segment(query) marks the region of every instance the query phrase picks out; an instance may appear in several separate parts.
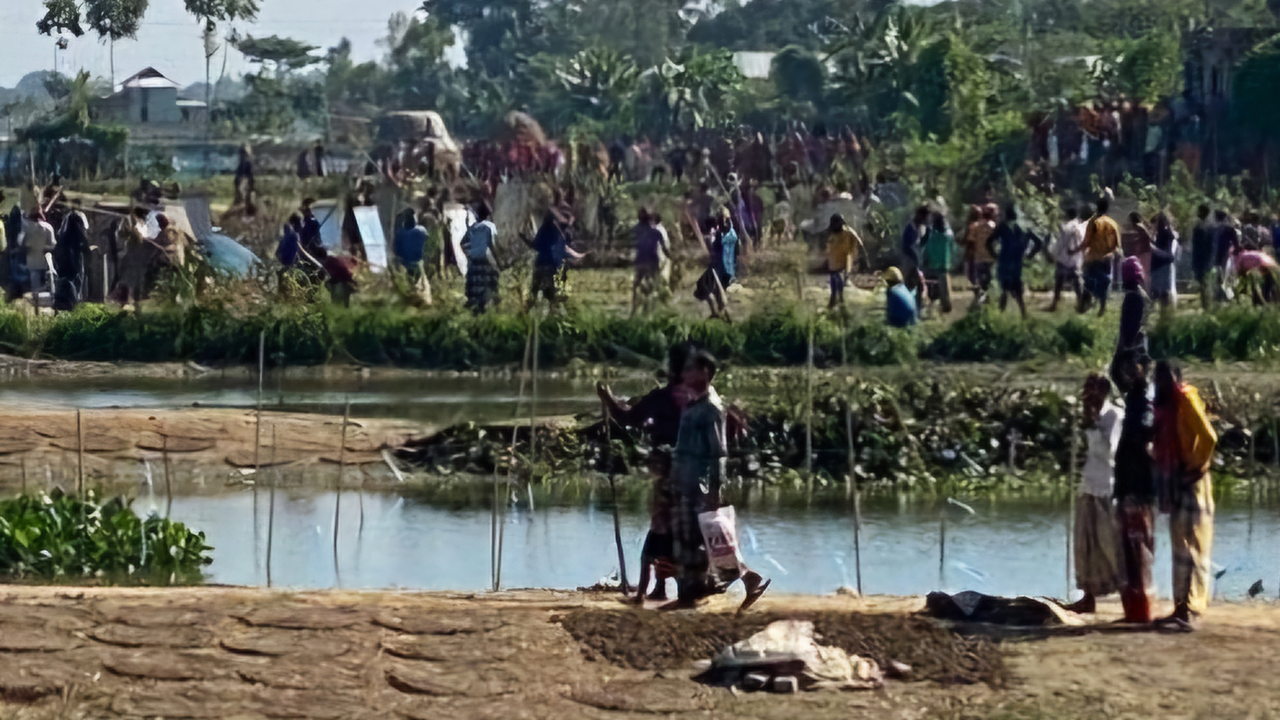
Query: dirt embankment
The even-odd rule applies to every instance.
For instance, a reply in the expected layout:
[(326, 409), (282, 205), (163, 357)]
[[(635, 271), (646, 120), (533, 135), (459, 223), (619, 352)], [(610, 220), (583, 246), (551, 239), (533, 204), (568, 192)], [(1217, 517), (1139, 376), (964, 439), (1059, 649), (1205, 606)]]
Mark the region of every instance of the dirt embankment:
[[(502, 718), (630, 718), (695, 715), (705, 718), (831, 719), (874, 718), (1276, 717), (1279, 712), (1280, 610), (1274, 604), (1215, 606), (1197, 633), (1116, 632), (1109, 624), (1118, 609), (1109, 606), (1095, 627), (997, 641), (974, 639), (910, 614), (923, 605), (919, 598), (771, 597), (742, 621), (720, 614), (728, 605), (694, 613), (651, 614), (621, 607), (614, 596), (531, 591), (479, 596), (343, 591), (298, 593), (236, 588), (96, 589), (5, 586), (0, 592), (0, 717), (30, 720), (65, 718)], [(891, 681), (883, 690), (786, 696), (741, 693), (692, 681), (689, 663), (775, 617), (813, 617), (827, 642), (917, 664), (915, 681)], [(973, 675), (950, 676), (957, 665)]]
[[(10, 405), (0, 408), (0, 489), (76, 487), (82, 458), (86, 485), (136, 484), (149, 465), (154, 486), (164, 488), (167, 459), (171, 483), (177, 491), (188, 493), (220, 489), (228, 483), (252, 481), (254, 467), (272, 469), (270, 478), (288, 484), (315, 481), (317, 464), (335, 466), (341, 461), (351, 468), (351, 483), (358, 477), (372, 486), (398, 481), (382, 452), (402, 446), (407, 439), (431, 432), (433, 428), (409, 421), (351, 418), (342, 443), (342, 417), (263, 411), (260, 427), (254, 410), (209, 408), (151, 409), (96, 409), (80, 411), (78, 429), (76, 410)], [(332, 484), (335, 476), (327, 474), (325, 481)]]

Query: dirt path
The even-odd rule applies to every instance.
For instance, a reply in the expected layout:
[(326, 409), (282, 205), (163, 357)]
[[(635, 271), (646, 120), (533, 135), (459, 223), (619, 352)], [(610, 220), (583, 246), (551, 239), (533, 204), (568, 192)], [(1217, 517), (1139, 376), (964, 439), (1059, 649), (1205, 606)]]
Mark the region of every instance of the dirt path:
[[(893, 681), (880, 691), (788, 695), (744, 694), (691, 681), (688, 660), (646, 651), (653, 666), (641, 671), (605, 658), (566, 629), (568, 615), (596, 617), (595, 644), (646, 637), (617, 635), (637, 621), (610, 596), (534, 591), (481, 596), (379, 592), (283, 593), (241, 588), (99, 589), (8, 586), (0, 590), (0, 718), (31, 719), (125, 717), (204, 718), (632, 718), (689, 714), (707, 718), (864, 718), (1201, 717), (1271, 717), (1279, 713), (1280, 609), (1270, 604), (1217, 606), (1196, 634), (1119, 633), (1100, 628), (1037, 639), (958, 639), (966, 647), (1005, 666), (1006, 677), (990, 684), (944, 684), (933, 680)], [(844, 616), (869, 635), (873, 628), (914, 626), (923, 622), (906, 616), (923, 603), (917, 598), (775, 597), (761, 603), (756, 623), (777, 616), (827, 617), (834, 628)], [(735, 622), (709, 608), (694, 615), (645, 617), (640, 624), (671, 623), (681, 631), (668, 637), (668, 647), (685, 647)], [(926, 621), (924, 633), (955, 637)]]

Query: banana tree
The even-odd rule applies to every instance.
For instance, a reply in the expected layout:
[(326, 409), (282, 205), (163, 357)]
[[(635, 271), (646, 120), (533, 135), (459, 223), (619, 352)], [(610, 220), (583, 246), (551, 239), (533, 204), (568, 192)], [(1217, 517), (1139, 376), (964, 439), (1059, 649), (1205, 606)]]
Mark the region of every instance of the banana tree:
[(674, 132), (721, 126), (732, 119), (731, 101), (734, 94), (742, 89), (745, 78), (734, 62), (732, 52), (722, 49), (707, 52), (687, 50), (676, 59), (667, 58), (656, 72), (659, 105), (665, 113), (669, 128)]

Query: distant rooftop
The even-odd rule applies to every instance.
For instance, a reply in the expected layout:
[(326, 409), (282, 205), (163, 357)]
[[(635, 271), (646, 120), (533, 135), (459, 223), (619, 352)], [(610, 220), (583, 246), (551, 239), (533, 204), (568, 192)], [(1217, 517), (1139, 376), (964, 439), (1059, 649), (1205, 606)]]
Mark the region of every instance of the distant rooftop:
[(127, 88), (141, 88), (145, 89), (166, 88), (179, 89), (179, 84), (169, 79), (152, 67), (148, 67), (126, 79), (115, 88), (115, 92), (120, 92)]

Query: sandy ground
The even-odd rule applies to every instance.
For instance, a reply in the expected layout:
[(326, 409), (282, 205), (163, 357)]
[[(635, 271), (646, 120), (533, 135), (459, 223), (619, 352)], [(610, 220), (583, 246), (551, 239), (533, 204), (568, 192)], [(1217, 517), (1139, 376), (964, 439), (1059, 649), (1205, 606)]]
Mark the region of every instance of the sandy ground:
[[(995, 647), (1009, 671), (1004, 682), (948, 685), (929, 680), (891, 681), (882, 690), (795, 695), (748, 694), (694, 682), (689, 665), (639, 670), (588, 657), (585, 647), (556, 621), (569, 613), (633, 614), (610, 596), (536, 591), (483, 595), (328, 592), (296, 593), (235, 588), (103, 589), (7, 586), (0, 591), (0, 718), (29, 719), (125, 717), (204, 718), (624, 718), (687, 716), (710, 718), (1082, 718), (1087, 717), (1262, 718), (1280, 715), (1280, 608), (1266, 604), (1216, 606), (1196, 633), (1118, 632), (1107, 624), (1117, 609), (1106, 605), (1098, 626), (1035, 636), (1002, 636)], [(848, 614), (870, 623), (900, 624), (923, 603), (919, 598), (777, 597), (765, 599), (752, 615)], [(686, 629), (723, 620), (722, 605), (679, 617)]]
[[(108, 408), (81, 411), (78, 432), (76, 411), (38, 406), (6, 405), (0, 412), (0, 490), (62, 487), (65, 491), (77, 487), (82, 457), (85, 486), (116, 483), (137, 484), (148, 465), (157, 491), (164, 489), (167, 457), (170, 481), (176, 492), (197, 493), (254, 481), (254, 467), (276, 469), (286, 485), (317, 477), (312, 470), (320, 464), (335, 467), (341, 461), (350, 468), (348, 482), (369, 483), (369, 487), (398, 482), (383, 453), (400, 446), (408, 439), (431, 433), (435, 428), (410, 421), (350, 418), (343, 452), (341, 416), (263, 411), (260, 428), (253, 410), (212, 408), (130, 409)], [(325, 482), (332, 482), (334, 475), (329, 473)]]

